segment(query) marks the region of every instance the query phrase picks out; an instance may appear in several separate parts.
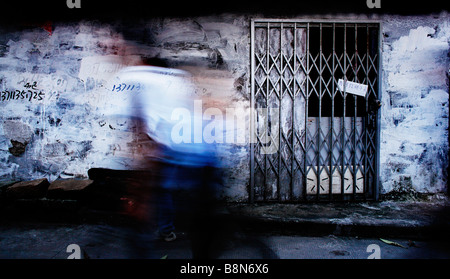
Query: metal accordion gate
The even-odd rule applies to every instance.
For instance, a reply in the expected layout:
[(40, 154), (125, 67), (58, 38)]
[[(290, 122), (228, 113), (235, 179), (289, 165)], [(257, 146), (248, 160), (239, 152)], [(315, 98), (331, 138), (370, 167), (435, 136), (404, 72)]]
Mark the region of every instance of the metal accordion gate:
[[(249, 196), (251, 202), (266, 201), (286, 202), (356, 200), (376, 200), (378, 196), (379, 135), (380, 77), (380, 24), (376, 22), (314, 21), (300, 21), (280, 19), (253, 19), (251, 23), (251, 106), (254, 111), (251, 121), (251, 174)], [(350, 94), (347, 88), (348, 84), (364, 85), (367, 89), (363, 95)]]

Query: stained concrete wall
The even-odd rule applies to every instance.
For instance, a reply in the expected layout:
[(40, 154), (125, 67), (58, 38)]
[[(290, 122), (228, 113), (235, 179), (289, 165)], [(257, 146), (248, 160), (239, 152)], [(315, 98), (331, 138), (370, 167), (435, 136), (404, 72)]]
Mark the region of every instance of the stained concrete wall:
[[(145, 138), (137, 132), (137, 125), (128, 119), (109, 116), (107, 105), (115, 84), (115, 73), (125, 66), (139, 64), (141, 56), (157, 56), (167, 60), (171, 66), (184, 68), (193, 74), (192, 80), (197, 86), (197, 93), (219, 103), (220, 107), (230, 107), (246, 109), (250, 106), (250, 16), (225, 14), (190, 18), (160, 18), (123, 24), (118, 22), (104, 23), (89, 21), (54, 23), (52, 27), (32, 26), (24, 29), (6, 28), (0, 32), (0, 107), (2, 112), (0, 130), (0, 178), (18, 180), (45, 177), (52, 181), (59, 178), (86, 177), (88, 168), (99, 167), (122, 169), (135, 169), (141, 166), (142, 153), (146, 150)], [(404, 17), (388, 15), (375, 16), (382, 24), (382, 91), (380, 159), (380, 184), (382, 194), (403, 187), (423, 192), (440, 192), (446, 189), (448, 158), (448, 83), (450, 27), (448, 13), (435, 16)], [(247, 137), (245, 143), (221, 144), (221, 154), (225, 172), (224, 196), (235, 201), (247, 200), (248, 193), (250, 154)], [(367, 16), (345, 15), (339, 19), (368, 19)]]
[(382, 48), (383, 62), (382, 88), (383, 90), (381, 114), (380, 173), (382, 192), (410, 190), (425, 193), (445, 192), (446, 187), (449, 150), (448, 142), (449, 108), (449, 84), (448, 73), (450, 65), (450, 54), (449, 50), (450, 36), (450, 20), (447, 13), (439, 16), (411, 17), (388, 17), (383, 23), (383, 44)]
[[(98, 167), (118, 169), (142, 169), (142, 154), (149, 150), (145, 136), (139, 133), (137, 124), (126, 117), (111, 116), (111, 110), (121, 103), (118, 94), (131, 94), (126, 90), (117, 93), (116, 73), (125, 66), (140, 64), (142, 57), (159, 57), (166, 60), (171, 67), (181, 67), (190, 73), (199, 98), (206, 97), (213, 103), (204, 103), (204, 109), (213, 106), (222, 108), (225, 117), (227, 107), (244, 108), (249, 106), (248, 88), (249, 56), (249, 20), (243, 17), (224, 16), (211, 18), (187, 19), (156, 19), (142, 24), (137, 22), (130, 25), (118, 22), (106, 23), (87, 21), (68, 23), (54, 23), (52, 27), (35, 26), (19, 30), (7, 28), (1, 32), (0, 39), (1, 50), (0, 57), (1, 114), (0, 137), (0, 179), (24, 180), (46, 176), (51, 181), (60, 178), (85, 177), (89, 168)], [(224, 190), (227, 197), (237, 200), (246, 199), (249, 173), (249, 153), (248, 144), (221, 144), (221, 155), (226, 178)], [(111, 103), (112, 99), (120, 101)]]

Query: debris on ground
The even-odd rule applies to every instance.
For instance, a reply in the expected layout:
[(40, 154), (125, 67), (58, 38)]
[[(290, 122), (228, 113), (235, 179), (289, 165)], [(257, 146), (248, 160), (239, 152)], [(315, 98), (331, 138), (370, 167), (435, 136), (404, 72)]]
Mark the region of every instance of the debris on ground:
[(381, 241), (389, 245), (395, 246), (407, 249), (408, 248), (396, 242), (387, 240), (385, 239), (379, 238)]

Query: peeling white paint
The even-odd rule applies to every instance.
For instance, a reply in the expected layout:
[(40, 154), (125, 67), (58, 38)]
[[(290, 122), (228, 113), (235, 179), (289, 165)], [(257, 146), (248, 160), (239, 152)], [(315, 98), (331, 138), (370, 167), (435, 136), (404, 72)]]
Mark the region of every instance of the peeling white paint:
[(385, 39), (383, 50), (383, 63), (384, 77), (381, 116), (380, 175), (381, 173), (382, 192), (389, 192), (400, 187), (409, 188), (414, 191), (435, 193), (445, 191), (447, 178), (445, 173), (448, 165), (448, 121), (449, 103), (448, 82), (446, 74), (449, 68), (449, 54), (450, 31), (448, 17), (434, 21), (435, 28), (428, 26), (418, 26), (409, 30), (408, 35), (401, 36), (393, 41)]
[(103, 56), (93, 56), (85, 57), (82, 59), (78, 76), (83, 82), (87, 82), (88, 78), (91, 78), (101, 83), (105, 83), (109, 80), (118, 72), (122, 69), (127, 66), (136, 65), (141, 62), (141, 58), (136, 55), (130, 56), (108, 55)]

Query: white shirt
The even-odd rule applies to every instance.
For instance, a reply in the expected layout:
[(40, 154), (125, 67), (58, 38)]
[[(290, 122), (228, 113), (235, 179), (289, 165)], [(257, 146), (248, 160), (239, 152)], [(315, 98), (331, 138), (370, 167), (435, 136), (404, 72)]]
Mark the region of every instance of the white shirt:
[[(154, 140), (175, 151), (199, 155), (205, 158), (215, 151), (214, 145), (203, 143), (194, 143), (194, 122), (199, 121), (203, 124), (202, 115), (196, 115), (194, 108), (194, 101), (196, 98), (194, 85), (190, 80), (190, 75), (186, 72), (181, 70), (151, 66), (133, 66), (122, 69), (117, 75), (116, 80), (127, 88), (134, 88), (129, 92), (123, 91), (119, 101), (114, 101), (121, 107), (116, 110), (115, 114), (124, 114), (132, 117), (136, 117), (143, 120), (146, 126), (147, 134)], [(175, 124), (180, 125), (186, 124), (186, 127), (190, 127), (191, 131), (181, 131), (184, 133), (189, 133), (191, 140), (187, 142), (174, 140), (172, 133)], [(189, 111), (189, 117), (173, 118), (173, 112), (177, 109), (184, 109), (184, 111)]]

